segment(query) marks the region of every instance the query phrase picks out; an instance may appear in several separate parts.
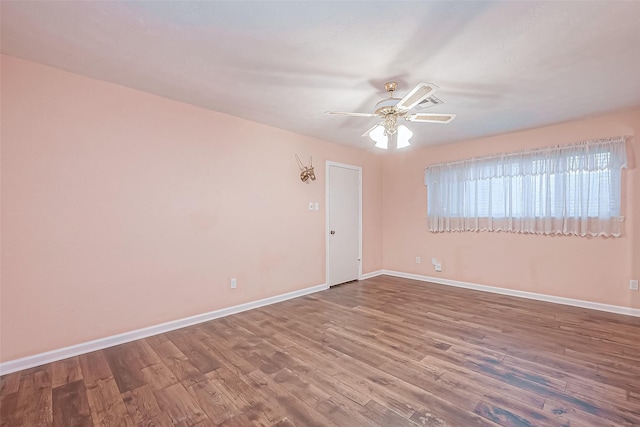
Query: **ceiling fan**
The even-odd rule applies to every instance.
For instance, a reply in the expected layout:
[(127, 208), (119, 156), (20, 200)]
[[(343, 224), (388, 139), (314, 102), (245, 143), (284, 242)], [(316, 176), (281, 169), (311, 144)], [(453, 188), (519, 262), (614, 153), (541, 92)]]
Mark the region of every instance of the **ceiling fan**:
[(405, 126), (397, 123), (399, 119), (416, 122), (441, 123), (449, 123), (457, 116), (453, 114), (421, 113), (416, 110), (444, 103), (433, 95), (439, 87), (432, 83), (420, 83), (401, 99), (393, 96), (398, 84), (394, 81), (385, 82), (385, 90), (389, 93), (389, 97), (377, 103), (373, 113), (327, 112), (333, 114), (361, 117), (378, 117), (383, 120), (365, 132), (362, 136), (368, 136), (376, 142), (375, 146), (380, 148), (387, 149), (391, 139), (396, 139), (396, 148), (402, 148), (410, 145), (409, 140), (414, 133)]

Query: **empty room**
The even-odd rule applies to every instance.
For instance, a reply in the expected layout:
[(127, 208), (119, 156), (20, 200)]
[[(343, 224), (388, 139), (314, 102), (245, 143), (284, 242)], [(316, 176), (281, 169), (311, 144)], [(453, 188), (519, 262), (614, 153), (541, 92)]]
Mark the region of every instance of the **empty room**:
[(430, 427), (640, 426), (640, 25), (640, 3), (616, 1), (566, 2), (540, 1), (0, 1), (0, 426), (259, 426)]

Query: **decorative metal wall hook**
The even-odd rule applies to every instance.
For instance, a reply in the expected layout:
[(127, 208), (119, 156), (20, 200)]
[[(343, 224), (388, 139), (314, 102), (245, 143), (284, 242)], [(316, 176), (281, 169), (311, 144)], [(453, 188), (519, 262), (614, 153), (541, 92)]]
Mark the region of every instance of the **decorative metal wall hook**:
[(308, 183), (310, 179), (313, 182), (316, 178), (314, 171), (314, 168), (312, 164), (312, 155), (310, 158), (309, 165), (307, 166), (304, 165), (296, 153), (296, 157), (301, 171), (300, 175), (300, 179), (304, 182)]

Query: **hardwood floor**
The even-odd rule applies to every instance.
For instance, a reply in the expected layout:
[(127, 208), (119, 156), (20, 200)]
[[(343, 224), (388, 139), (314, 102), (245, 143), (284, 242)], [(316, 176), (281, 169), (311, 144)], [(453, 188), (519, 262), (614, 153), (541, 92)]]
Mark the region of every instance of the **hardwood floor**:
[(97, 425), (124, 426), (354, 426), (640, 426), (640, 319), (534, 301), (383, 276), (334, 288), (330, 290), (1, 377), (0, 382), (1, 426), (74, 426)]

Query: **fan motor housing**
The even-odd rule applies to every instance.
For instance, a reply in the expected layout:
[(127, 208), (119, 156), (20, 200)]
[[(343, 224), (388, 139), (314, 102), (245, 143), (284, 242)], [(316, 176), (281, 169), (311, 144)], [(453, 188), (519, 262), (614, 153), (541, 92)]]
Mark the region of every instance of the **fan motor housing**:
[(401, 99), (399, 98), (388, 98), (378, 102), (375, 106), (375, 114), (383, 116), (392, 113), (397, 113), (395, 107)]

